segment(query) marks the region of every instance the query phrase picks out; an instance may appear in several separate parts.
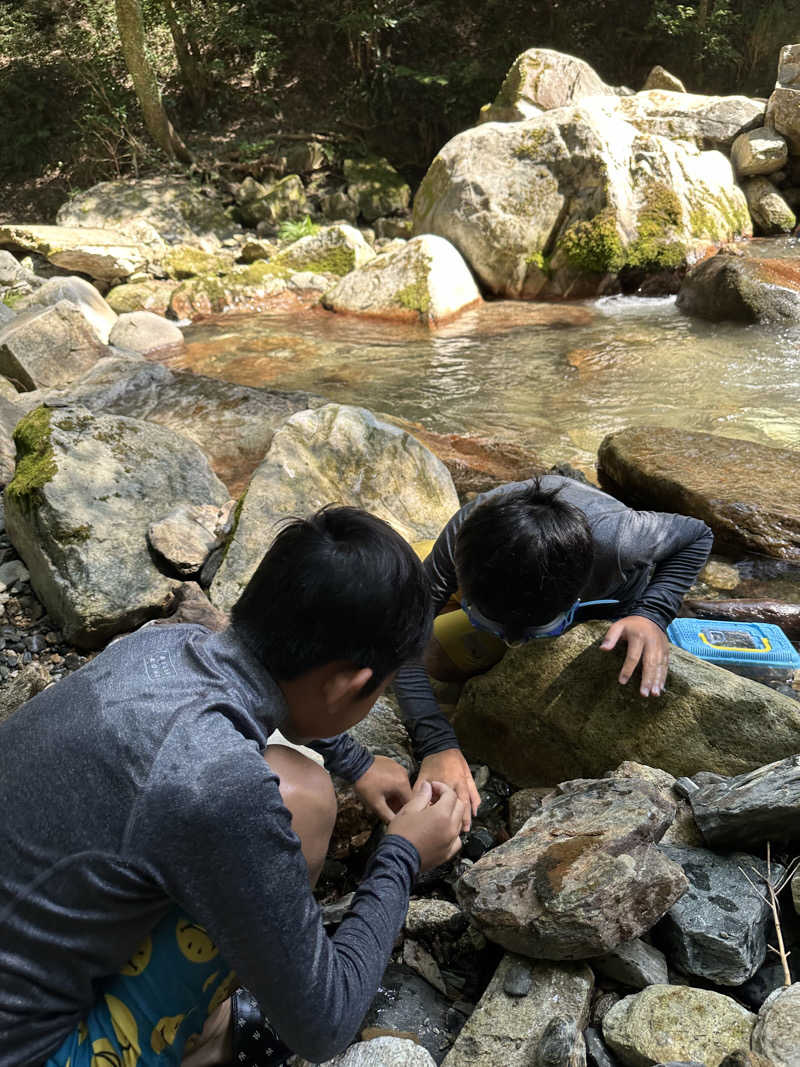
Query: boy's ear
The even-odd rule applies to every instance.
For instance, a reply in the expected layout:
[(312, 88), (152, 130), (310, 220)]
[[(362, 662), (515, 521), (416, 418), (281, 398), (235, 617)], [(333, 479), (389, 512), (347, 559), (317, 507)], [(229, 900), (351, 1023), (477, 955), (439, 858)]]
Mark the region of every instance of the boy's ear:
[(342, 667), (330, 676), (323, 684), (323, 692), (328, 710), (332, 712), (352, 703), (359, 698), (364, 687), (372, 677), (373, 673), (372, 668)]

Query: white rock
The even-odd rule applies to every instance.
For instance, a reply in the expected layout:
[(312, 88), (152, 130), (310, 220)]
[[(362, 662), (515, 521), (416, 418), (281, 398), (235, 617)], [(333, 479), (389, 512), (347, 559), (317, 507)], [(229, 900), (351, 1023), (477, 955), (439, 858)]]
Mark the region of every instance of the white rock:
[(110, 333), (117, 321), (117, 315), (96, 288), (84, 279), (76, 276), (50, 278), (32, 294), (19, 301), (15, 309), (20, 310), (53, 305), (61, 300), (65, 300), (77, 306), (100, 340), (104, 344), (108, 343)]
[(160, 316), (148, 311), (136, 311), (120, 315), (118, 321), (112, 330), (109, 339), (112, 344), (120, 348), (143, 354), (174, 345), (183, 345), (184, 339), (181, 330), (173, 323)]
[(785, 138), (774, 130), (762, 127), (740, 134), (734, 142), (731, 151), (731, 161), (738, 176), (745, 177), (770, 174), (781, 169), (788, 159), (788, 146)]
[(352, 1046), (341, 1054), (320, 1067), (435, 1067), (435, 1061), (426, 1049), (410, 1040), (391, 1037), (379, 1037)]

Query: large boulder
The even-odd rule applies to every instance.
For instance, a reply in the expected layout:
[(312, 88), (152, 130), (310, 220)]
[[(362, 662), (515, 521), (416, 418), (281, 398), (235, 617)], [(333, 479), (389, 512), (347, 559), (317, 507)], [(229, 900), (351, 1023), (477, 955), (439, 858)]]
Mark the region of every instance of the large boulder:
[(800, 322), (800, 270), (792, 259), (763, 259), (739, 254), (733, 249), (722, 249), (719, 253), (704, 260), (692, 268), (683, 280), (677, 299), (677, 305), (684, 313), (713, 321), (731, 321), (791, 324)]
[(12, 380), (20, 391), (68, 385), (87, 371), (110, 350), (98, 340), (96, 333), (77, 306), (65, 300), (60, 300), (55, 304), (46, 308), (20, 313), (4, 326), (0, 326), (0, 373)]
[(594, 981), (591, 970), (584, 964), (533, 961), (511, 954), (505, 954), (490, 983), (443, 1063), (444, 1067), (528, 1067), (533, 1063), (541, 1039), (554, 1014), (574, 1022), (579, 1030), (587, 1024)]
[(122, 233), (111, 229), (82, 228), (63, 226), (17, 224), (0, 226), (0, 246), (36, 253), (45, 257), (55, 266), (89, 275), (93, 279), (108, 283), (122, 280), (145, 267), (148, 257), (134, 240)]
[(711, 96), (661, 90), (644, 91), (631, 96), (619, 97), (615, 102), (618, 114), (642, 132), (676, 141), (688, 142), (704, 150), (718, 150), (727, 154), (739, 134), (764, 124), (765, 106), (763, 101), (741, 96)]
[(466, 682), (453, 722), (467, 756), (484, 761), (514, 784), (523, 787), (577, 777), (599, 777), (626, 759), (668, 770), (677, 777), (705, 770), (734, 775), (800, 751), (800, 705), (770, 688), (717, 667), (673, 647), (667, 686), (658, 701), (644, 701), (633, 684), (619, 685), (620, 654), (603, 651), (599, 646), (609, 624), (596, 622), (579, 625), (557, 639), (535, 641), (506, 653), (502, 661), (487, 673)]
[(733, 143), (731, 151), (731, 161), (738, 177), (748, 177), (769, 174), (782, 169), (788, 158), (788, 146), (785, 138), (774, 130), (763, 126), (750, 131), (740, 134)]
[(337, 503), (361, 507), (384, 519), (411, 543), (436, 536), (459, 506), (452, 480), (444, 465), (411, 435), (378, 419), (366, 409), (329, 404), (314, 410), (303, 411), (291, 416), (275, 431), (269, 451), (250, 482), (226, 556), (211, 589), (211, 600), (226, 610), (235, 602), (274, 536), (277, 522), (287, 517), (307, 514), (326, 504)]
[(627, 265), (647, 270), (680, 267), (698, 250), (752, 231), (744, 195), (735, 183), (729, 161), (719, 152), (702, 152), (694, 146), (638, 130), (618, 114), (619, 98), (592, 97), (578, 105), (549, 112), (522, 123), (488, 123), (458, 134), (438, 153), (419, 188), (414, 203), (414, 232), (439, 234), (454, 244), (489, 291), (505, 297), (569, 296), (594, 295), (608, 285), (608, 278)]
[(102, 343), (107, 344), (109, 340), (109, 335), (117, 320), (117, 315), (96, 288), (84, 279), (78, 276), (52, 277), (31, 294), (18, 301), (15, 305), (16, 312), (54, 305), (63, 300), (77, 306)]
[(468, 267), (457, 250), (447, 240), (428, 234), (413, 239), (399, 249), (381, 254), (345, 277), (324, 296), (324, 305), (335, 311), (385, 319), (420, 321), (432, 325), (445, 321), (480, 301), (480, 294)]
[(118, 354), (99, 361), (92, 370), (66, 392), (45, 394), (53, 403), (76, 402), (94, 412), (122, 415), (155, 423), (193, 440), (207, 457), (214, 471), (233, 495), (241, 494), (255, 469), (265, 456), (275, 429), (291, 414), (308, 408), (312, 399), (307, 392), (274, 390), (243, 386), (190, 372), (172, 371), (161, 364)]
[(715, 992), (683, 986), (654, 985), (617, 1002), (604, 1017), (602, 1027), (605, 1041), (624, 1067), (649, 1067), (658, 1063), (698, 1061), (708, 1067), (718, 1067), (725, 1056), (741, 1048), (748, 1048), (756, 1017), (729, 997)]
[(184, 342), (183, 334), (175, 324), (160, 316), (148, 311), (136, 311), (121, 315), (111, 331), (110, 342), (117, 347), (144, 355), (168, 347), (182, 346)]
[(301, 238), (280, 252), (274, 259), (274, 263), (295, 272), (309, 271), (318, 274), (330, 274), (343, 276), (362, 267), (375, 258), (375, 253), (358, 230), (348, 225), (341, 224), (322, 228), (318, 233)]
[(345, 160), (343, 166), (344, 176), (347, 183), (347, 196), (356, 204), (358, 212), (368, 223), (382, 216), (389, 216), (408, 211), (411, 199), (410, 188), (403, 178), (386, 159), (371, 157), (369, 158)]
[(184, 243), (214, 250), (219, 244), (219, 238), (229, 235), (233, 228), (231, 220), (220, 200), (186, 178), (163, 175), (155, 177), (102, 182), (73, 196), (57, 212), (57, 221), (61, 226), (110, 228), (135, 233), (141, 241), (141, 225), (145, 224), (168, 244)]
[(465, 872), (457, 884), (459, 902), (486, 936), (508, 949), (537, 959), (581, 959), (602, 954), (648, 931), (686, 890), (688, 883), (680, 865), (669, 860), (655, 845), (674, 818), (675, 810), (655, 789), (639, 779), (563, 782), (559, 795), (548, 798), (512, 839), (487, 853)]
[(14, 478), (4, 492), (7, 533), (29, 570), (33, 588), (68, 640), (84, 648), (99, 647), (111, 637), (163, 612), (174, 582), (157, 570), (147, 546), (147, 529), (154, 516), (164, 515), (178, 503), (223, 505), (228, 495), (197, 446), (184, 437), (142, 421), (107, 415), (95, 416), (82, 407), (50, 408), (38, 407), (19, 423), (14, 435), (19, 457)]
[(544, 48), (532, 48), (518, 56), (509, 70), (493, 103), (482, 108), (478, 123), (493, 122), (514, 122), (528, 119), (541, 112), (575, 104), (588, 97), (599, 95), (614, 95), (614, 89), (606, 84), (585, 61), (573, 56)]
[(170, 295), (169, 312), (179, 319), (191, 319), (221, 312), (234, 308), (241, 311), (256, 311), (268, 306), (273, 298), (286, 290), (290, 269), (258, 259), (247, 266), (236, 266), (223, 276), (209, 275), (189, 278), (181, 283)]
[(800, 483), (796, 475), (800, 464), (800, 452), (698, 432), (685, 432), (662, 427), (633, 427), (606, 436), (598, 451), (598, 473), (601, 485), (633, 507), (680, 513), (704, 519), (715, 533), (715, 547), (791, 560), (800, 560)]

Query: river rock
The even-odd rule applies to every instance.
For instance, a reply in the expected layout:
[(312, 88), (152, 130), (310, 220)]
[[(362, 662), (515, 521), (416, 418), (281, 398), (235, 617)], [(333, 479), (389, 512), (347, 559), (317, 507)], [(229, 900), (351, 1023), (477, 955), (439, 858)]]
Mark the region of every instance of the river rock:
[(731, 161), (738, 177), (747, 177), (770, 174), (781, 169), (788, 159), (788, 146), (785, 138), (773, 129), (763, 127), (740, 134), (733, 143), (731, 151)]
[(41, 664), (35, 660), (23, 666), (17, 675), (11, 679), (5, 680), (0, 688), (0, 724), (11, 716), (16, 709), (47, 687), (53, 680), (48, 670)]
[(712, 778), (689, 793), (689, 798), (696, 821), (705, 841), (713, 848), (751, 847), (760, 849), (767, 841), (800, 844), (800, 755), (795, 755), (757, 768), (750, 772), (727, 778)]
[(17, 302), (15, 310), (19, 311), (51, 306), (63, 300), (77, 306), (94, 331), (101, 343), (108, 344), (109, 335), (117, 320), (117, 315), (94, 286), (81, 277), (75, 276), (50, 278), (30, 295)]
[(369, 223), (382, 216), (406, 213), (410, 205), (411, 197), (410, 188), (402, 177), (386, 159), (374, 157), (360, 159), (348, 159), (344, 161), (343, 170), (347, 186), (347, 195), (357, 206), (359, 214)]
[(99, 647), (111, 637), (161, 613), (174, 583), (157, 570), (147, 549), (146, 530), (154, 515), (164, 514), (177, 503), (222, 505), (229, 496), (194, 443), (176, 434), (143, 421), (108, 415), (95, 416), (81, 407), (39, 408), (22, 419), (15, 432), (19, 458), (14, 479), (5, 489), (5, 519), (9, 537), (30, 571), (33, 588), (68, 641), (86, 648)]
[(241, 311), (255, 311), (268, 307), (273, 298), (286, 290), (289, 271), (272, 263), (259, 260), (245, 266), (236, 266), (223, 276), (206, 276), (187, 279), (174, 289), (170, 297), (169, 312), (179, 320), (192, 319), (233, 309)]
[(560, 795), (547, 799), (515, 837), (486, 854), (464, 874), (457, 885), (458, 900), (488, 938), (515, 952), (546, 959), (579, 959), (600, 955), (648, 931), (681, 895), (688, 884), (681, 868), (663, 855), (655, 846), (674, 816), (674, 808), (642, 780), (562, 782)]
[(232, 222), (221, 201), (186, 178), (168, 175), (147, 178), (125, 179), (102, 182), (73, 196), (58, 211), (57, 220), (61, 226), (114, 228), (137, 234), (140, 242), (146, 227), (168, 244), (188, 244), (212, 251), (219, 246), (219, 239), (232, 233)]
[[(505, 955), (481, 999), (445, 1060), (443, 1067), (496, 1067), (499, 1063), (507, 1067), (528, 1067), (533, 1063), (541, 1038), (554, 1014), (572, 1021), (580, 1031), (587, 1024), (594, 977), (588, 966), (581, 964), (555, 963), (527, 960), (509, 953)], [(524, 995), (511, 995), (505, 991), (506, 980), (511, 969), (526, 973), (531, 981)]]
[(586, 1048), (583, 1037), (574, 1020), (560, 1015), (555, 1015), (548, 1023), (537, 1045), (534, 1060), (534, 1067), (586, 1067)]
[(98, 339), (95, 332), (77, 306), (65, 300), (60, 300), (52, 306), (21, 313), (4, 326), (0, 326), (0, 372), (10, 378), (21, 391), (68, 385), (88, 370), (100, 359), (108, 353), (108, 349)]
[(441, 1062), (464, 1022), (464, 1016), (452, 1006), (450, 1001), (407, 967), (401, 964), (390, 963), (383, 975), (375, 997), (362, 1024), (361, 1035), (377, 1029), (413, 1033), (419, 1042), (433, 1057), (437, 1064)]
[[(767, 874), (766, 865), (753, 856), (736, 852), (724, 858), (704, 849), (662, 846), (664, 853), (682, 866), (689, 880), (689, 889), (671, 908), (658, 927), (658, 935), (671, 960), (684, 973), (697, 976), (719, 985), (738, 986), (752, 977), (764, 961), (767, 948), (767, 926), (771, 914), (764, 896), (764, 883), (760, 876)], [(778, 880), (784, 868), (773, 865), (773, 875)]]
[(61, 226), (17, 224), (0, 226), (0, 246), (38, 253), (56, 266), (89, 275), (93, 279), (108, 283), (124, 279), (146, 265), (146, 257), (138, 245), (124, 234), (110, 229), (96, 229)]
[(603, 1036), (612, 1052), (619, 1057), (625, 1067), (645, 1067), (667, 1061), (698, 1061), (708, 1067), (717, 1067), (728, 1053), (749, 1045), (756, 1017), (730, 998), (719, 993), (682, 986), (654, 985), (625, 998), (612, 1007), (603, 1020)]
[(766, 177), (753, 177), (743, 181), (741, 185), (747, 199), (748, 207), (756, 232), (767, 236), (790, 232), (794, 229), (796, 222), (795, 214), (772, 183)]
[(435, 1067), (436, 1062), (429, 1052), (415, 1041), (388, 1036), (383, 1036), (354, 1044), (343, 1053), (326, 1062), (322, 1067)]
[(10, 293), (15, 297), (31, 292), (42, 284), (42, 279), (38, 278), (32, 271), (28, 270), (8, 251), (0, 248), (0, 289), (6, 296)]
[(468, 923), (467, 917), (456, 905), (449, 901), (435, 898), (410, 898), (404, 926), (406, 934), (421, 941), (430, 947), (445, 939), (451, 939), (463, 933)]
[(584, 1032), (584, 1038), (590, 1067), (619, 1067), (619, 1061), (611, 1055), (602, 1039), (601, 1032), (591, 1025)]
[(116, 354), (97, 363), (92, 370), (66, 392), (47, 395), (55, 400), (79, 403), (95, 413), (103, 412), (144, 419), (184, 435), (197, 443), (233, 497), (240, 494), (269, 448), (274, 431), (290, 414), (308, 408), (311, 401), (309, 393), (256, 388), (182, 371), (172, 372), (162, 365), (124, 354)]
[(510, 796), (508, 802), (508, 819), (510, 831), (513, 837), (521, 828), (524, 824), (541, 806), (543, 798), (552, 791), (547, 787), (533, 787), (528, 789), (519, 790)]
[(176, 245), (166, 249), (160, 259), (160, 266), (171, 280), (180, 281), (199, 276), (213, 276), (223, 274), (231, 270), (235, 261), (233, 255), (227, 252), (209, 252), (191, 245)]
[[(621, 98), (602, 96), (516, 123), (488, 123), (458, 134), (440, 150), (422, 182), (414, 200), (414, 232), (436, 233), (454, 243), (481, 281), (493, 294), (514, 298), (592, 296), (608, 287), (610, 278), (625, 265), (648, 269), (676, 268), (686, 263), (689, 253), (752, 231), (744, 197), (734, 182), (731, 166), (725, 156), (639, 130), (618, 113)], [(597, 174), (606, 174), (609, 180), (597, 183)]]
[(767, 1059), (758, 1053), (754, 1051), (742, 1048), (731, 1053), (722, 1060), (719, 1067), (775, 1067), (773, 1061)]
[[(680, 431), (662, 427), (633, 427), (606, 436), (598, 451), (598, 476), (602, 486), (632, 506), (691, 515), (705, 520), (715, 533), (715, 548), (770, 556), (781, 559), (800, 560), (800, 483), (796, 475), (800, 461), (800, 452), (705, 433)], [(768, 480), (759, 472), (770, 471)]]
[(703, 843), (689, 803), (683, 794), (676, 789), (676, 778), (665, 771), (626, 759), (616, 768), (604, 776), (608, 778), (624, 779), (633, 778), (643, 779), (660, 791), (665, 800), (676, 806), (676, 817), (667, 830), (661, 840), (662, 844), (698, 846)]
[(160, 315), (165, 315), (169, 307), (172, 294), (179, 284), (175, 281), (151, 280), (153, 281), (125, 283), (114, 287), (107, 293), (106, 298), (109, 305), (117, 314), (146, 310)]
[(417, 767), (413, 756), (411, 742), (407, 731), (400, 717), (396, 700), (392, 693), (385, 693), (376, 701), (368, 716), (349, 729), (348, 733), (374, 756), (380, 755), (388, 757), (401, 765), (411, 774)]
[(752, 1037), (752, 1049), (765, 1057), (776, 1067), (800, 1067), (800, 983), (795, 983), (770, 995), (761, 1007)]
[(309, 213), (310, 208), (302, 180), (297, 174), (291, 174), (282, 178), (266, 190), (263, 196), (248, 201), (246, 207), (240, 207), (240, 212), (248, 224), (256, 224), (257, 233), (273, 232), (281, 222), (300, 218)]
[(654, 90), (663, 90), (686, 93), (685, 85), (678, 77), (672, 74), (660, 65), (656, 65), (650, 71), (643, 87), (643, 91)]
[(733, 249), (723, 249), (717, 254), (697, 264), (686, 276), (678, 294), (677, 305), (684, 313), (715, 321), (733, 321), (790, 324), (800, 322), (800, 274), (792, 260), (771, 260), (739, 255)]
[(485, 674), (466, 682), (453, 721), (467, 758), (479, 757), (519, 788), (578, 776), (598, 778), (625, 759), (663, 768), (678, 777), (701, 770), (734, 775), (800, 750), (800, 708), (796, 702), (758, 683), (701, 660), (677, 648), (672, 648), (667, 688), (658, 701), (645, 702), (631, 685), (621, 687), (617, 680), (623, 654), (606, 652), (598, 647), (609, 625), (599, 621), (578, 625), (557, 639), (536, 641), (507, 652), (501, 662)]
[(668, 984), (669, 978), (666, 958), (660, 950), (638, 938), (619, 945), (608, 954), (592, 960), (592, 967), (595, 972), (631, 988), (640, 989), (652, 984)]
[(545, 48), (532, 48), (518, 56), (509, 70), (493, 103), (482, 109), (479, 122), (514, 122), (528, 119), (543, 111), (569, 106), (591, 96), (615, 94), (613, 88), (605, 84), (586, 62), (576, 57)]
[(375, 253), (358, 230), (348, 225), (340, 224), (322, 228), (318, 233), (301, 238), (280, 252), (272, 261), (277, 265), (284, 266), (294, 272), (308, 272), (343, 276), (362, 267), (375, 258)]
[(387, 521), (410, 542), (435, 538), (459, 506), (452, 480), (444, 465), (412, 436), (376, 418), (366, 409), (333, 404), (291, 415), (275, 432), (267, 455), (250, 482), (236, 529), (228, 543), (227, 554), (211, 588), (211, 601), (227, 609), (235, 602), (260, 560), (275, 531), (275, 523), (288, 516), (304, 515), (330, 502), (362, 507)]
[(470, 271), (460, 254), (447, 240), (426, 233), (408, 242), (400, 249), (381, 254), (361, 268), (350, 273), (324, 296), (324, 305), (335, 311), (386, 319), (418, 321), (433, 325), (451, 318), (480, 301), (481, 297)]
[(210, 553), (221, 545), (233, 522), (233, 500), (221, 508), (209, 505), (180, 506), (161, 519), (151, 523), (147, 531), (147, 540), (154, 552), (183, 577), (191, 577), (199, 573)]
[(764, 124), (765, 108), (763, 101), (741, 96), (712, 96), (660, 90), (648, 90), (629, 96), (615, 98), (614, 104), (619, 115), (632, 124), (642, 133), (693, 144), (704, 150), (715, 150), (728, 154), (736, 138), (742, 133)]
[(135, 311), (120, 315), (110, 335), (110, 342), (117, 347), (143, 355), (165, 348), (183, 345), (184, 339), (181, 330), (173, 323), (160, 316), (148, 311)]

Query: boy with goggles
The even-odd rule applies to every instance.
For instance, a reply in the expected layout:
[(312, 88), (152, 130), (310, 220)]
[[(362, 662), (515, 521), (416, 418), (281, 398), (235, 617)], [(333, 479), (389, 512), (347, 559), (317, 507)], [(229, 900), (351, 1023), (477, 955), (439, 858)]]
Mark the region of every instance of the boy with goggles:
[(710, 529), (700, 520), (676, 514), (635, 511), (594, 487), (565, 477), (550, 475), (528, 481), (505, 485), (481, 495), (461, 508), (446, 526), (423, 561), (438, 615), (424, 664), (405, 666), (398, 674), (395, 687), (421, 762), (420, 777), (444, 781), (453, 787), (466, 805), (465, 830), (480, 801), (454, 732), (437, 705), (425, 671), (442, 680), (459, 680), (488, 669), (502, 658), (506, 648), (537, 639), (555, 638), (577, 623), (597, 617), (612, 621), (601, 647), (611, 651), (622, 639), (628, 648), (618, 681), (625, 685), (641, 663), (640, 693), (644, 698), (662, 694), (668, 669), (667, 625), (675, 618), (683, 597), (707, 559), (714, 539)]

